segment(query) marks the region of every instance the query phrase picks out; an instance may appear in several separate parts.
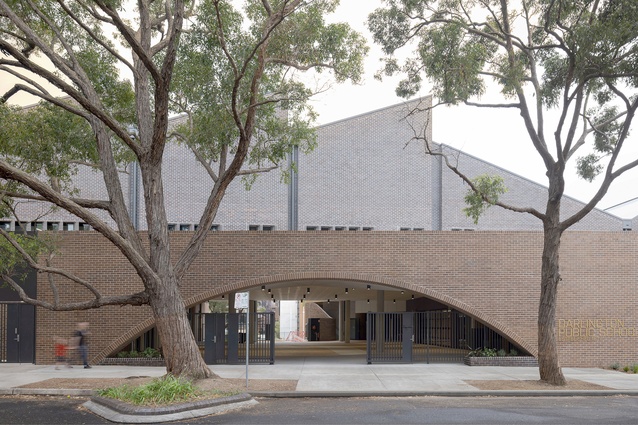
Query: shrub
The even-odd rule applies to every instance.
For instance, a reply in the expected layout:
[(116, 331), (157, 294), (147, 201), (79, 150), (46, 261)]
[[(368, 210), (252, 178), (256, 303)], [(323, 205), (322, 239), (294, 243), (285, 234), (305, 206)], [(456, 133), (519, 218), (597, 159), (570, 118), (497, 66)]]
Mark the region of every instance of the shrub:
[(497, 354), (497, 350), (493, 348), (480, 348), (480, 347), (474, 350), (473, 350), (468, 353), (468, 356), (473, 357), (495, 357)]
[(515, 349), (511, 349), (509, 355), (512, 356), (518, 356), (519, 354), (517, 350)]
[(151, 404), (167, 404), (192, 398), (197, 396), (198, 392), (192, 382), (182, 378), (177, 378), (171, 375), (167, 375), (164, 377), (155, 379), (147, 384), (136, 387), (132, 387), (127, 385), (99, 390), (96, 392), (103, 397), (114, 398), (123, 401), (138, 405)]
[(505, 357), (507, 354), (507, 352), (503, 349), (499, 349), (497, 353), (497, 356), (501, 357)]
[(144, 350), (140, 352), (134, 350), (130, 351), (122, 351), (117, 354), (117, 358), (161, 358), (161, 352), (155, 348), (149, 347)]
[(164, 405), (179, 402), (185, 402), (193, 399), (225, 397), (240, 394), (240, 390), (223, 391), (215, 390), (203, 391), (194, 386), (192, 382), (183, 378), (177, 378), (170, 374), (163, 377), (154, 379), (149, 383), (135, 387), (127, 385), (117, 387), (102, 389), (96, 391), (99, 396), (111, 398), (138, 405)]
[(610, 366), (610, 368), (613, 370), (618, 370), (620, 369), (620, 365), (619, 363), (615, 363)]
[(628, 372), (629, 372), (630, 368), (629, 366), (624, 366), (623, 371)]
[(638, 373), (638, 364), (634, 364), (632, 368), (633, 373)]
[(160, 351), (156, 349), (151, 347), (147, 347), (147, 348), (139, 354), (143, 357), (150, 358), (157, 358), (161, 357), (161, 355)]

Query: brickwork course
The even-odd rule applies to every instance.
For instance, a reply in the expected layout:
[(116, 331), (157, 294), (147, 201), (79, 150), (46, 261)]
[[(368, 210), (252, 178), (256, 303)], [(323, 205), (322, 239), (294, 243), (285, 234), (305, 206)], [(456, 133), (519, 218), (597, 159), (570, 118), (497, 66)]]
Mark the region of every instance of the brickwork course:
[[(535, 355), (542, 241), (542, 232), (251, 232), (236, 232), (215, 232), (209, 236), (201, 254), (184, 279), (181, 289), (189, 307), (226, 293), (253, 289), (258, 294), (262, 285), (291, 284), (304, 288), (311, 281), (335, 281), (347, 286), (370, 284), (390, 290), (401, 290), (433, 299), (480, 320)], [(638, 338), (638, 298), (636, 292), (638, 235), (634, 232), (566, 232), (561, 249), (562, 279), (559, 288), (557, 314), (560, 360), (562, 366), (607, 366), (616, 362), (623, 364), (634, 362)], [(97, 310), (74, 312), (53, 312), (41, 309), (37, 310), (37, 363), (53, 363), (52, 336), (62, 334), (70, 335), (78, 321), (90, 321), (92, 334), (90, 338), (91, 360), (96, 362), (118, 350), (154, 324), (148, 307), (105, 307)], [(67, 269), (92, 282), (107, 295), (136, 291), (142, 288), (140, 280), (119, 252), (97, 233), (68, 232), (63, 235), (55, 265)], [(67, 300), (82, 295), (78, 289), (55, 278), (61, 286), (61, 296)], [(173, 232), (171, 244), (178, 248), (188, 242), (189, 232)], [(46, 276), (39, 277), (39, 296), (50, 299)], [(356, 301), (356, 311), (366, 311), (365, 301)]]

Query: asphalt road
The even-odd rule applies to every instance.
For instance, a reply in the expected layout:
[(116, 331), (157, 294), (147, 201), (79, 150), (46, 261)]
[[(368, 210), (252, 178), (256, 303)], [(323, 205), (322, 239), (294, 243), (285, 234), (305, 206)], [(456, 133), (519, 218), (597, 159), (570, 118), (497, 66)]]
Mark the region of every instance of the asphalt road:
[[(258, 399), (259, 404), (251, 408), (219, 415), (178, 422), (182, 424), (417, 424), (471, 424), (475, 425), (546, 424), (560, 425), (573, 424), (638, 424), (638, 397), (604, 397), (512, 398), (478, 397), (467, 398), (425, 397), (404, 397), (400, 398), (311, 398), (289, 399)], [(85, 410), (80, 405), (86, 400), (79, 398), (49, 397), (38, 396), (34, 397), (0, 397), (0, 424), (106, 424), (110, 422)]]

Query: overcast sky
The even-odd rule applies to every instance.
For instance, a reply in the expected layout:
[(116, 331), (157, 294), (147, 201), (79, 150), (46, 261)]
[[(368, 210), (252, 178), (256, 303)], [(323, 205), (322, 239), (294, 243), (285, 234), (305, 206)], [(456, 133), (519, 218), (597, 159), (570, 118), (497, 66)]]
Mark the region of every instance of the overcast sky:
[[(544, 167), (525, 132), (520, 116), (514, 110), (498, 110), (480, 109), (461, 106), (434, 109), (433, 118), (433, 136), (435, 142), (447, 144), (546, 186)], [(346, 84), (335, 86), (326, 93), (319, 95), (312, 104), (319, 113), (319, 124), (325, 124), (405, 101), (395, 95), (394, 88), (398, 79), (385, 79), (381, 83), (372, 77), (379, 67), (380, 49), (373, 44), (365, 24), (368, 14), (381, 5), (381, 0), (342, 0), (333, 20), (346, 21), (369, 39), (370, 54), (366, 60), (364, 82), (357, 86)], [(608, 194), (599, 205), (602, 210), (638, 196), (638, 170), (633, 170), (614, 182)], [(580, 200), (587, 201), (597, 189), (597, 184), (584, 182), (575, 176), (572, 168), (567, 177), (567, 194)], [(608, 211), (625, 219), (638, 215), (638, 200), (625, 206)], [(0, 79), (0, 90), (6, 90), (8, 82)], [(429, 95), (428, 85), (424, 84), (421, 96)], [(628, 154), (638, 155), (638, 146), (634, 146)], [(638, 138), (634, 136), (630, 141), (638, 145)], [(34, 102), (18, 98), (22, 104)]]

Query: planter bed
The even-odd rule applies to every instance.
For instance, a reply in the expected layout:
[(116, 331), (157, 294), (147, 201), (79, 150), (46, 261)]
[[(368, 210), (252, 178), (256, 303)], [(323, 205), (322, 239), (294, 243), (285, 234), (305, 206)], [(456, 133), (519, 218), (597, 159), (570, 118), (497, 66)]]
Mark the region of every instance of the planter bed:
[(145, 358), (141, 357), (139, 358), (105, 358), (98, 364), (102, 365), (121, 366), (151, 366), (160, 367), (165, 365), (163, 358)]
[(513, 367), (538, 367), (537, 359), (531, 356), (498, 356), (494, 357), (464, 357), (464, 363), (469, 366), (499, 366), (504, 367), (508, 366)]

